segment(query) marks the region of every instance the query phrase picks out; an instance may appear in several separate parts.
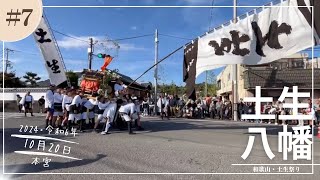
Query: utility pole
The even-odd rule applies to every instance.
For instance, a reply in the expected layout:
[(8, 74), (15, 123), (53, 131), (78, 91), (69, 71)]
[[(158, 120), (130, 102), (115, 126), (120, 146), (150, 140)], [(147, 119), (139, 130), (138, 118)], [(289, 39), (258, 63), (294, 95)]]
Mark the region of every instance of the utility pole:
[[(234, 64), (232, 70), (233, 79), (232, 77), (233, 91), (233, 96), (232, 94), (233, 100), (233, 113), (234, 121), (238, 121), (238, 113), (237, 109), (238, 95), (238, 81), (237, 64)], [(233, 22), (236, 23), (237, 23), (237, 0), (234, 0), (233, 3)]]
[(158, 64), (157, 66), (158, 60), (158, 46), (159, 42), (158, 37), (158, 31), (156, 28), (155, 33), (155, 61), (156, 67), (155, 65), (154, 80), (155, 85), (154, 83), (155, 89), (154, 87), (155, 93), (154, 93), (155, 109), (155, 113), (157, 116), (157, 94), (158, 78)]
[(91, 70), (92, 66), (93, 52), (93, 39), (91, 38), (89, 38), (89, 45), (90, 47), (88, 49), (88, 69)]
[(7, 73), (8, 69), (8, 67), (11, 67), (11, 62), (9, 60), (9, 52), (13, 52), (14, 51), (8, 48), (5, 48), (6, 57), (5, 64), (5, 73)]

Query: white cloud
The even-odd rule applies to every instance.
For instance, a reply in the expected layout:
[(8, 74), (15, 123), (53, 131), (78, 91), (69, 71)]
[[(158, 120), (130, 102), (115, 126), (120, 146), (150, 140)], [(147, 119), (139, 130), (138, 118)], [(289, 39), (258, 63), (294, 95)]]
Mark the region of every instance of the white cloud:
[(138, 47), (133, 44), (129, 44), (123, 43), (124, 44), (119, 44), (120, 46), (120, 51), (125, 51), (140, 50), (146, 50), (146, 48), (142, 47)]
[(38, 77), (42, 78), (39, 80), (41, 81), (45, 80), (49, 78), (49, 75), (46, 73), (37, 73)]
[[(67, 37), (65, 37), (62, 39), (57, 41), (58, 45), (60, 48), (71, 49), (85, 48), (89, 46), (88, 45), (89, 43), (82, 41), (81, 41)], [(77, 36), (79, 37), (74, 36), (72, 37), (76, 37), (78, 39), (88, 40), (89, 42), (89, 37), (83, 36)]]
[(10, 58), (10, 61), (14, 64), (19, 64), (25, 61), (24, 59), (20, 58)]
[(79, 69), (83, 69), (83, 68), (88, 66), (88, 60), (80, 59), (64, 59), (64, 63), (66, 67), (66, 69), (72, 70)]
[(132, 30), (137, 30), (137, 26), (133, 26), (129, 28)]
[[(93, 38), (92, 36), (94, 44), (96, 41), (95, 51), (103, 51), (107, 49), (117, 49), (117, 46), (120, 46), (120, 51), (125, 51), (140, 50), (144, 50), (147, 48), (136, 46), (135, 44), (127, 43), (116, 43), (118, 42), (107, 41), (107, 38), (103, 36), (94, 36)], [(66, 37), (65, 37), (62, 39), (57, 41), (58, 44), (60, 48), (69, 49), (86, 49), (89, 47), (89, 36), (76, 36), (70, 35), (78, 39), (87, 40), (88, 40), (88, 42), (82, 41), (77, 40), (72, 38)]]
[(77, 65), (82, 66), (87, 64), (87, 60), (81, 59), (82, 60), (78, 59), (64, 59), (64, 63), (67, 65)]
[(80, 71), (81, 71), (88, 66), (88, 60), (82, 59), (64, 59), (64, 62), (67, 70), (69, 70), (76, 71), (80, 69)]

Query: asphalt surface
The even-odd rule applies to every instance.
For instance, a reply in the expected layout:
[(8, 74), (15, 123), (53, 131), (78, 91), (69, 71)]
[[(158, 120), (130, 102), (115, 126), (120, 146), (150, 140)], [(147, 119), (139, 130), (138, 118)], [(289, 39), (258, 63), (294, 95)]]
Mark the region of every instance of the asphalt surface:
[[(311, 166), (312, 161), (303, 160), (293, 161), (292, 152), (288, 152), (288, 161), (283, 160), (283, 154), (278, 152), (278, 132), (282, 132), (282, 126), (263, 124), (205, 119), (198, 120), (194, 119), (178, 119), (162, 120), (156, 117), (143, 117), (143, 125), (146, 131), (140, 131), (133, 135), (129, 135), (126, 131), (112, 130), (110, 135), (101, 135), (91, 131), (72, 135), (55, 135), (53, 131), (50, 136), (44, 128), (44, 116), (37, 113), (35, 117), (26, 117), (18, 113), (4, 113), (4, 129), (1, 121), (1, 131), (4, 135), (4, 140), (0, 140), (5, 149), (4, 160), (5, 173), (24, 173), (22, 174), (5, 174), (0, 179), (33, 179), (45, 180), (62, 179), (130, 179), (260, 179), (318, 179), (320, 169), (319, 165)], [(62, 155), (62, 146), (72, 147), (69, 156), (83, 160), (75, 160), (58, 157), (19, 154), (15, 151), (37, 151), (38, 140), (34, 140), (34, 147), (29, 149), (31, 138), (29, 140), (25, 149), (26, 139), (11, 137), (18, 134), (43, 136), (61, 139), (78, 143), (79, 144), (47, 140), (45, 150), (40, 152), (49, 152), (50, 146), (53, 153), (58, 143), (61, 147), (56, 154)], [(245, 161), (241, 157), (246, 148), (250, 134), (248, 132), (248, 127), (266, 127), (268, 142), (275, 158), (271, 160), (267, 157), (263, 147), (260, 135), (256, 134), (252, 152)], [(270, 175), (256, 174), (234, 174), (238, 173), (254, 173), (253, 168), (268, 167), (272, 173), (283, 173), (287, 167), (287, 173), (293, 173), (288, 170), (293, 168), (296, 173), (312, 173), (312, 168), (314, 174), (274, 174)], [(315, 134), (313, 160), (314, 164), (320, 164), (320, 141)], [(25, 125), (28, 125), (28, 130), (32, 126), (37, 126), (39, 131), (36, 133), (24, 132)], [(43, 167), (42, 159), (47, 157), (52, 159), (48, 167)], [(94, 174), (95, 173), (162, 173), (160, 174)], [(42, 175), (38, 173), (83, 173), (78, 175), (72, 174), (58, 174)], [(36, 165), (30, 164), (36, 156), (40, 159), (40, 164)], [(221, 173), (219, 174), (185, 174), (183, 173)], [(20, 133), (20, 124), (24, 127)], [(182, 173), (180, 174), (163, 174), (165, 173)], [(258, 165), (260, 164), (276, 164), (274, 165)], [(291, 164), (289, 165), (277, 165), (279, 164)], [(1, 164), (4, 162), (1, 157)], [(291, 131), (291, 126), (287, 127)]]

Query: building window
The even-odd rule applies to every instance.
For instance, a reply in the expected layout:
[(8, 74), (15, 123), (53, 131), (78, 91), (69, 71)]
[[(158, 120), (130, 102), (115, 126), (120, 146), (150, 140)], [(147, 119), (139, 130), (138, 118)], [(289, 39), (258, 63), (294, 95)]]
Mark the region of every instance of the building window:
[(231, 77), (230, 72), (228, 75), (228, 81), (230, 81)]

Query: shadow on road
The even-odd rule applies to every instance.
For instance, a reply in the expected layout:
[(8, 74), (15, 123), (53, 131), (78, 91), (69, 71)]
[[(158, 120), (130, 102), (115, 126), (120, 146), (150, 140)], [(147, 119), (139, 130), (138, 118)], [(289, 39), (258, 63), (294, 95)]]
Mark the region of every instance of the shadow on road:
[(193, 119), (192, 122), (180, 121), (181, 122), (169, 120), (157, 121), (144, 121), (143, 124), (144, 127), (151, 132), (167, 131), (186, 130), (209, 130), (222, 129), (226, 130), (239, 129), (248, 129), (248, 127), (252, 127), (253, 126), (249, 126), (243, 125), (245, 126), (235, 125), (227, 125), (222, 123), (208, 124), (195, 124), (196, 120)]
[[(231, 133), (233, 129), (234, 130), (246, 130), (243, 134), (249, 134), (248, 132), (248, 128), (258, 127), (259, 128), (266, 128), (267, 134), (268, 135), (278, 135), (278, 133), (283, 131), (283, 126), (274, 126), (259, 124), (246, 124), (248, 123), (241, 124), (237, 123), (237, 125), (232, 125), (230, 122), (230, 125), (226, 125), (225, 123), (221, 123), (217, 122), (214, 124), (196, 124), (194, 123), (198, 120), (192, 118), (192, 122), (180, 121), (165, 120), (161, 121), (160, 120), (152, 121), (143, 121), (143, 125), (148, 132), (145, 133), (148, 133), (164, 131), (169, 131), (190, 130), (230, 130)], [(293, 132), (292, 127), (293, 126), (288, 126), (288, 132)], [(317, 132), (315, 128), (314, 131), (314, 136), (317, 136)]]
[[(91, 159), (85, 159), (77, 161), (63, 162), (50, 162), (48, 167), (47, 168), (43, 167), (41, 160), (40, 162), (41, 164), (36, 165), (32, 165), (31, 162), (27, 164), (11, 165), (5, 166), (5, 172), (8, 173), (39, 173), (43, 171), (48, 171), (61, 169), (61, 172), (68, 173), (65, 169), (64, 171), (63, 169), (82, 166), (89, 164), (90, 164), (106, 157), (108, 156), (101, 154), (97, 154), (97, 155), (95, 158)], [(18, 177), (24, 176), (24, 174), (18, 174), (14, 176), (15, 178)]]

